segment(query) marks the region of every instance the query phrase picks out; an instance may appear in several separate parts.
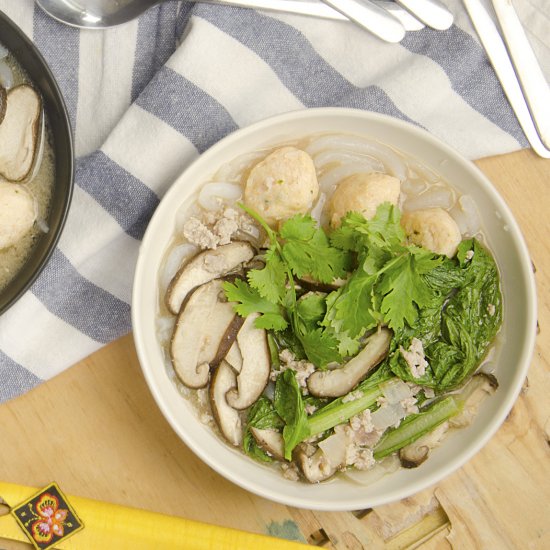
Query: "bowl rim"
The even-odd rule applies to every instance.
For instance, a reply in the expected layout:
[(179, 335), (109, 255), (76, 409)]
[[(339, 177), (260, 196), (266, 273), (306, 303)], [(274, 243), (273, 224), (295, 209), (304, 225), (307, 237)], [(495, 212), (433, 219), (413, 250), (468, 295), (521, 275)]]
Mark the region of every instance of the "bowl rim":
[[(2, 31), (1, 42), (11, 51), (22, 48), (36, 63), (39, 67), (41, 72), (40, 81), (33, 77), (32, 85), (38, 89), (43, 100), (46, 100), (43, 88), (49, 88), (59, 123), (63, 132), (63, 138), (66, 143), (66, 154), (62, 160), (55, 155), (56, 182), (51, 201), (62, 199), (61, 204), (55, 208), (51, 206), (50, 214), (56, 212), (57, 223), (54, 230), (41, 237), (48, 242), (39, 255), (36, 249), (40, 243), (36, 243), (35, 248), (20, 269), (18, 273), (24, 273), (30, 269), (30, 275), (22, 280), (12, 279), (0, 292), (0, 316), (18, 301), (33, 284), (46, 266), (52, 255), (62, 234), (72, 201), (74, 186), (74, 143), (69, 115), (64, 98), (57, 82), (48, 64), (41, 53), (31, 40), (17, 24), (0, 10), (0, 27)], [(63, 190), (60, 197), (56, 197), (57, 179), (57, 173), (61, 160), (67, 164), (64, 168), (69, 178), (62, 184)], [(18, 62), (27, 73), (28, 69), (16, 55)], [(7, 45), (12, 42), (21, 44), (15, 48)], [(36, 264), (34, 268), (29, 267), (32, 262)], [(51, 118), (51, 113), (47, 113), (46, 117)], [(58, 140), (53, 136), (54, 144)]]
[[(203, 461), (217, 472), (237, 485), (255, 494), (279, 503), (300, 508), (329, 511), (347, 511), (390, 503), (414, 494), (437, 483), (464, 465), (491, 439), (507, 417), (519, 394), (534, 353), (537, 317), (537, 301), (535, 281), (527, 245), (520, 229), (510, 209), (496, 189), (480, 169), (454, 149), (425, 130), (408, 122), (386, 115), (352, 108), (322, 107), (294, 111), (272, 116), (235, 131), (219, 141), (193, 161), (176, 179), (161, 201), (148, 226), (143, 238), (136, 266), (132, 296), (132, 322), (135, 346), (142, 371), (157, 405), (173, 429), (187, 446)], [(523, 332), (521, 363), (515, 371), (510, 384), (512, 390), (505, 395), (490, 423), (468, 448), (448, 461), (427, 479), (409, 483), (405, 492), (399, 488), (365, 502), (358, 499), (351, 500), (343, 498), (328, 503), (312, 500), (301, 495), (290, 496), (279, 494), (256, 484), (224, 467), (216, 457), (210, 455), (185, 432), (173, 416), (162, 394), (162, 389), (155, 379), (154, 372), (158, 366), (149, 363), (147, 344), (144, 335), (142, 305), (140, 300), (149, 247), (154, 246), (153, 239), (156, 226), (162, 223), (164, 211), (178, 193), (178, 182), (185, 180), (186, 174), (199, 165), (205, 165), (232, 141), (271, 126), (287, 122), (320, 117), (351, 117), (388, 124), (429, 142), (447, 156), (455, 160), (468, 172), (498, 206), (500, 212), (504, 213), (519, 254), (521, 275), (527, 283), (525, 289), (528, 299), (525, 304), (527, 322)], [(271, 139), (273, 146), (278, 142)]]

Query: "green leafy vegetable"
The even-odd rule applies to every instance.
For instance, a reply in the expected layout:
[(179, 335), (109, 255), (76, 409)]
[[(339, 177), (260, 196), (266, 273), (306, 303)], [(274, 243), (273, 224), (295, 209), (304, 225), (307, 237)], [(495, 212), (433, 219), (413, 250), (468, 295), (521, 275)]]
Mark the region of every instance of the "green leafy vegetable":
[(428, 407), (422, 412), (410, 416), (403, 420), (397, 428), (390, 430), (384, 435), (374, 449), (374, 459), (379, 460), (400, 449), (412, 443), (431, 431), (439, 425), (461, 411), (461, 407), (454, 397), (450, 396), (442, 400), (434, 403)]
[(276, 248), (273, 244), (265, 254), (265, 267), (262, 269), (254, 269), (249, 271), (247, 277), (251, 287), (257, 290), (260, 295), (274, 304), (283, 303), (286, 295), (286, 275), (285, 268)]
[[(477, 240), (471, 239), (460, 243), (457, 258), (446, 261), (422, 277), (432, 291), (431, 300), (420, 312), (417, 322), (413, 325), (405, 326), (396, 331), (393, 344), (394, 353), (390, 361), (391, 368), (396, 375), (405, 380), (432, 387), (439, 391), (446, 391), (460, 386), (476, 369), (501, 325), (502, 317), (502, 301), (497, 267), (492, 257)], [(414, 378), (397, 348), (400, 344), (404, 349), (408, 348), (413, 337), (419, 338), (422, 342), (429, 366), (425, 375), (420, 378)]]
[(344, 218), (340, 227), (331, 234), (331, 241), (334, 245), (357, 252), (358, 268), (335, 296), (326, 299), (330, 306), (323, 324), (334, 329), (337, 337), (348, 339), (347, 349), (352, 348), (349, 344), (349, 339), (360, 339), (366, 331), (383, 322), (395, 331), (405, 325), (414, 326), (419, 316), (419, 311), (431, 302), (432, 290), (422, 277), (441, 264), (442, 258), (428, 251), (412, 245), (404, 246), (405, 236), (401, 227), (399, 210), (388, 203), (380, 205), (373, 219), (368, 221), (358, 213), (350, 213)]
[(311, 216), (297, 215), (284, 223), (279, 234), (284, 241), (282, 248), (282, 255), (292, 271), (298, 278), (308, 275), (323, 283), (330, 283), (335, 279), (345, 275), (348, 264), (348, 255), (338, 248), (331, 246), (328, 238), (323, 230), (316, 227), (316, 222)]
[(356, 399), (351, 400), (346, 400), (346, 395), (335, 399), (325, 406), (319, 409), (308, 418), (309, 432), (311, 436), (321, 433), (349, 420), (352, 417), (360, 413), (376, 404), (377, 399), (383, 395), (381, 387), (382, 384), (393, 377), (391, 371), (385, 362), (380, 366), (374, 372), (354, 389), (354, 392), (362, 392), (362, 396)]
[(243, 449), (248, 455), (260, 461), (269, 462), (273, 460), (257, 443), (250, 430), (251, 427), (262, 429), (268, 429), (279, 430), (283, 427), (284, 423), (275, 410), (271, 401), (263, 395), (256, 402), (249, 410), (246, 428), (244, 432), (243, 441)]
[(285, 458), (291, 461), (293, 448), (309, 436), (309, 428), (302, 395), (296, 379), (294, 371), (288, 369), (278, 376), (275, 387), (274, 402), (275, 409), (279, 416), (284, 420), (285, 424), (283, 431), (283, 436), (285, 447)]
[(284, 310), (281, 306), (261, 296), (258, 290), (252, 287), (241, 279), (237, 279), (232, 283), (228, 281), (223, 284), (223, 288), (229, 301), (237, 302), (235, 309), (238, 314), (245, 317), (251, 313), (256, 312), (262, 313), (255, 323), (258, 328), (278, 330), (283, 330), (287, 328), (288, 322), (285, 317)]

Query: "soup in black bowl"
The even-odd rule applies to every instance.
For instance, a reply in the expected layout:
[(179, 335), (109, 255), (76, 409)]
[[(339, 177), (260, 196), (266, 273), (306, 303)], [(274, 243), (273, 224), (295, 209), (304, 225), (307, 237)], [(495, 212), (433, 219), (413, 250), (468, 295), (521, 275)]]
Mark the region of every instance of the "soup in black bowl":
[(7, 310), (30, 286), (46, 264), (60, 236), (69, 209), (73, 185), (73, 149), (69, 119), (61, 93), (53, 76), (44, 59), (34, 45), (12, 21), (0, 12), (0, 314)]

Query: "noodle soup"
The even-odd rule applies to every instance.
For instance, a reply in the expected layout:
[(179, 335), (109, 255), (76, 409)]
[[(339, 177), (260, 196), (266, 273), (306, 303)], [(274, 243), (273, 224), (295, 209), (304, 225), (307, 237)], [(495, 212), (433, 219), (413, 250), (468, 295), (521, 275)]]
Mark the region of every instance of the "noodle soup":
[[(253, 459), (280, 469), (286, 479), (316, 483), (340, 474), (359, 484), (369, 484), (400, 467), (418, 467), (448, 434), (469, 424), (483, 398), (499, 386), (489, 369), (488, 357), (494, 360), (496, 336), (500, 327), (502, 307), (498, 271), (484, 241), (479, 217), (472, 198), (460, 194), (436, 173), (379, 141), (343, 134), (318, 134), (243, 155), (220, 168), (180, 210), (176, 231), (161, 268), (157, 327), (169, 374), (184, 398), (193, 405), (198, 419)], [(484, 285), (482, 304), (463, 339), (476, 341), (477, 350), (468, 354), (462, 341), (448, 337), (448, 332), (473, 305), (469, 290)], [(317, 254), (340, 267), (326, 273), (313, 257)], [(373, 310), (368, 316), (357, 310), (353, 301), (368, 303)], [(461, 354), (460, 363), (447, 360), (453, 354)], [(354, 316), (362, 318), (358, 324), (347, 320)], [(406, 293), (417, 295), (407, 302)]]

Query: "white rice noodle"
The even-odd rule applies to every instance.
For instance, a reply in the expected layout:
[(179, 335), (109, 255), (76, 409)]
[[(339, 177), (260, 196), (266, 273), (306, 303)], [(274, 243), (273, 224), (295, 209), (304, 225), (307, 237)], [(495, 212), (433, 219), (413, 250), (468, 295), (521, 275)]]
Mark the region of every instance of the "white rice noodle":
[(383, 171), (384, 167), (382, 163), (376, 159), (356, 152), (342, 151), (323, 151), (313, 157), (314, 164), (318, 171), (327, 165), (332, 164), (344, 164), (352, 162), (355, 163), (364, 163), (373, 167), (370, 171)]
[(174, 316), (165, 316), (156, 318), (156, 327), (157, 337), (160, 343), (164, 344), (169, 342), (172, 336), (173, 331), (176, 319)]
[(417, 195), (421, 193), (427, 189), (428, 185), (424, 180), (414, 178), (410, 178), (405, 180), (401, 185), (401, 191), (406, 194)]
[(207, 210), (215, 211), (225, 204), (232, 204), (242, 197), (242, 188), (237, 184), (226, 182), (211, 182), (202, 186), (199, 194), (198, 201), (201, 207)]
[(456, 199), (454, 194), (450, 187), (441, 185), (435, 185), (429, 188), (424, 192), (415, 196), (409, 194), (403, 204), (403, 209), (406, 211), (412, 211), (427, 208), (434, 208), (438, 207), (448, 210), (455, 204)]
[(13, 73), (11, 69), (4, 60), (0, 60), (0, 83), (4, 88), (9, 89), (13, 86), (14, 79), (13, 78)]
[(370, 163), (366, 162), (355, 162), (336, 167), (327, 171), (318, 178), (320, 190), (325, 193), (330, 197), (334, 191), (338, 183), (349, 176), (360, 173), (370, 173), (375, 171)]
[(368, 140), (354, 136), (346, 135), (328, 135), (313, 140), (305, 149), (309, 154), (313, 156), (326, 149), (342, 149), (346, 151), (355, 151), (375, 158), (384, 164), (386, 171), (402, 181), (406, 179), (407, 170), (405, 164), (399, 157), (397, 153), (390, 148), (373, 140)]
[(267, 156), (267, 151), (254, 151), (256, 152), (247, 153), (239, 156), (233, 160), (221, 166), (216, 173), (213, 179), (220, 181), (225, 181), (239, 184), (243, 183), (243, 176), (246, 170)]
[(392, 473), (398, 470), (400, 466), (400, 462), (397, 455), (392, 455), (387, 457), (368, 470), (358, 470), (354, 468), (347, 470), (343, 473), (344, 477), (358, 484), (368, 486), (378, 481), (387, 475)]
[(314, 156), (324, 150), (330, 150), (343, 149), (349, 151), (364, 152), (364, 148), (366, 144), (372, 144), (375, 140), (368, 140), (362, 137), (348, 134), (325, 134), (311, 140), (311, 141), (304, 150), (312, 156)]
[(412, 178), (419, 178), (424, 180), (430, 183), (435, 183), (440, 181), (440, 176), (429, 168), (413, 160), (408, 160), (409, 176)]
[(197, 246), (189, 243), (183, 243), (172, 248), (169, 252), (164, 263), (164, 266), (161, 273), (160, 284), (162, 293), (164, 294), (170, 282), (185, 260), (195, 255), (198, 251)]
[(323, 225), (325, 220), (323, 214), (324, 207), (326, 203), (327, 197), (325, 193), (320, 193), (319, 197), (313, 207), (310, 213), (313, 219), (317, 221), (318, 225)]
[(481, 224), (476, 204), (472, 197), (468, 195), (463, 195), (458, 199), (457, 203), (449, 212), (457, 224), (463, 237), (469, 237), (474, 236), (481, 230)]
[(399, 403), (395, 403), (389, 404), (389, 403), (382, 406), (371, 415), (372, 423), (376, 430), (384, 430), (399, 423), (401, 419), (405, 417), (406, 412), (403, 406)]
[(383, 393), (389, 404), (393, 404), (398, 403), (405, 399), (412, 397), (412, 393), (410, 388), (407, 383), (397, 378), (394, 378), (384, 383), (381, 387)]

